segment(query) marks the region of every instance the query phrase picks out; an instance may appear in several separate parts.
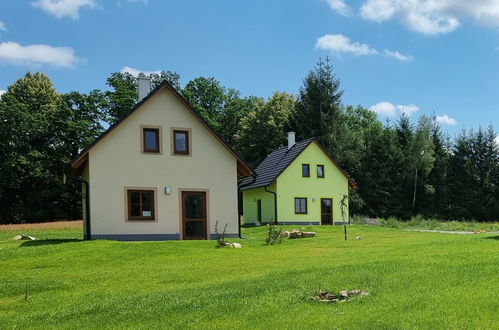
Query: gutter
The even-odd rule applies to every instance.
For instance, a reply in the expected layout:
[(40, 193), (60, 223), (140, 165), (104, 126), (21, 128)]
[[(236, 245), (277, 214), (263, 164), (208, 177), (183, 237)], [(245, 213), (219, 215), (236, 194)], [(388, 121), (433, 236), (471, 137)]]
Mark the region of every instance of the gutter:
[(249, 182), (243, 185), (238, 185), (238, 230), (238, 235), (240, 239), (245, 239), (245, 237), (242, 237), (241, 230), (241, 224), (240, 219), (241, 213), (242, 197), (241, 188), (243, 188), (254, 183), (256, 180), (256, 174), (252, 174), (252, 181)]
[(84, 235), (84, 240), (90, 240), (91, 238), (90, 221), (90, 207), (89, 182), (80, 177), (73, 176), (69, 174), (65, 174), (65, 179), (67, 178), (66, 177), (84, 184), (85, 186), (85, 208), (86, 212), (85, 227)]
[(278, 225), (278, 218), (277, 201), (277, 194), (274, 192), (267, 189), (268, 187), (269, 186), (265, 186), (264, 189), (265, 191), (274, 195), (274, 212), (275, 220), (274, 224), (277, 225)]

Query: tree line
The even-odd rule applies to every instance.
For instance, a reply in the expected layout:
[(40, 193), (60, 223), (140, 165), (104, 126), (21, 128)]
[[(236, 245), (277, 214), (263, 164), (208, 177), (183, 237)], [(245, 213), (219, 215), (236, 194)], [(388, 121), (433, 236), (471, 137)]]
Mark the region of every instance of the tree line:
[[(294, 130), (299, 140), (314, 136), (350, 175), (359, 187), (350, 194), (350, 209), (352, 213), (375, 217), (394, 217), (405, 219), (418, 214), (428, 217), (451, 220), (499, 221), (499, 149), (495, 140), (496, 132), (492, 126), (471, 131), (463, 131), (454, 138), (445, 135), (433, 117), (421, 116), (414, 124), (403, 114), (395, 122), (382, 124), (375, 113), (361, 106), (343, 105), (339, 79), (335, 75), (328, 58), (318, 61), (303, 80), (297, 95), (276, 91), (267, 99), (255, 96), (243, 97), (238, 90), (225, 87), (213, 77), (197, 77), (182, 87), (178, 73), (166, 71), (150, 75), (153, 88), (166, 80), (186, 98), (189, 102), (251, 166), (255, 167), (273, 150), (286, 144), (287, 131)], [(138, 100), (137, 78), (128, 73), (114, 72), (107, 79), (108, 90), (93, 90), (88, 93), (75, 92), (58, 93), (47, 76), (41, 73), (29, 73), (12, 84), (0, 98), (0, 223), (76, 219), (81, 217), (81, 195), (77, 184), (63, 185), (62, 176), (70, 161), (110, 125), (126, 115)]]

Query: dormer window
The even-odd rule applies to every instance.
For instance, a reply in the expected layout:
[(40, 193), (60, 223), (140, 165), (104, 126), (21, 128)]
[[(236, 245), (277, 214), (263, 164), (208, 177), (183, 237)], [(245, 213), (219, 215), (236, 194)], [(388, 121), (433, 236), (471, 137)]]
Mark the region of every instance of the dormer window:
[(161, 153), (161, 132), (159, 127), (142, 127), (141, 144), (143, 154), (144, 153)]
[(187, 130), (180, 130), (174, 129), (173, 132), (173, 154), (188, 155), (190, 154), (190, 147), (189, 142), (190, 144), (189, 133), (191, 133)]

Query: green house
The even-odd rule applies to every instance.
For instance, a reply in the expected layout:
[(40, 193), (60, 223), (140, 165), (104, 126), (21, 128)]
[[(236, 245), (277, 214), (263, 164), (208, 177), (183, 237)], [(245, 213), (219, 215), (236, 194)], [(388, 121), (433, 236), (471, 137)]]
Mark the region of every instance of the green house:
[(288, 137), (288, 145), (272, 152), (257, 167), (253, 176), (242, 181), (240, 185), (243, 197), (243, 219), (245, 225), (271, 223), (305, 225), (320, 225), (342, 224), (348, 221), (348, 199), (349, 189), (354, 189), (355, 185), (346, 173), (323, 148), (314, 137), (295, 143), (294, 132), (289, 132)]

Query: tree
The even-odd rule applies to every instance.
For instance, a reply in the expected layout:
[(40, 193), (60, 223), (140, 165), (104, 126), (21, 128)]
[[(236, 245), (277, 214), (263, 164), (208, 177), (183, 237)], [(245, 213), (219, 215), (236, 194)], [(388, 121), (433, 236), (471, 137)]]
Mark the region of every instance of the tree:
[(0, 101), (0, 186), (0, 222), (7, 223), (23, 220), (49, 220), (55, 214), (60, 218), (71, 218), (72, 209), (67, 197), (70, 195), (69, 187), (62, 185), (62, 177), (63, 169), (69, 160), (66, 150), (65, 131), (68, 123), (60, 95), (55, 91), (49, 78), (43, 74), (39, 73), (33, 74), (27, 73), (25, 77), (18, 80), (10, 86)]
[(113, 90), (104, 92), (107, 100), (106, 112), (108, 116), (108, 121), (111, 123), (118, 121), (126, 115), (138, 101), (137, 80), (132, 74), (125, 72), (114, 72), (107, 80), (107, 85), (113, 88)]
[(267, 102), (261, 99), (257, 99), (255, 107), (247, 116), (242, 119), (241, 126), (241, 130), (236, 137), (236, 147), (247, 162), (254, 166), (258, 165), (269, 153), (285, 144), (287, 137), (286, 133), (289, 127), (289, 122), (294, 112), (295, 96), (281, 92), (275, 92)]
[(294, 119), (294, 126), (300, 140), (310, 137), (315, 136), (324, 147), (333, 154), (336, 154), (336, 149), (342, 139), (343, 133), (341, 121), (341, 97), (343, 92), (340, 88), (340, 81), (335, 76), (328, 57), (325, 61), (319, 60), (314, 69), (310, 71), (304, 80), (299, 92), (299, 96), (296, 105), (296, 111)]
[(225, 87), (221, 86), (220, 82), (213, 78), (198, 77), (188, 82), (182, 92), (187, 101), (203, 116), (212, 127), (218, 130), (220, 125), (226, 100), (226, 92)]

